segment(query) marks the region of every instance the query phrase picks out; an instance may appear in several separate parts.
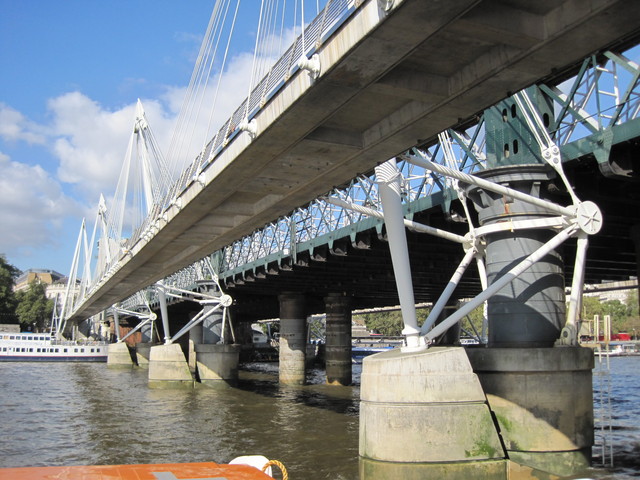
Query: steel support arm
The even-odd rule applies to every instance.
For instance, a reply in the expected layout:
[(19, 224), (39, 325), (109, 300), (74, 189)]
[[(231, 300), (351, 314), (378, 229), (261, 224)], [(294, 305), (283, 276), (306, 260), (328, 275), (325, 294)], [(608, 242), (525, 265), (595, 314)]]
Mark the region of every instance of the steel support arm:
[(553, 203), (527, 194), (465, 173), (430, 161), (420, 156), (404, 154), (400, 157), (415, 165), (420, 166), (430, 171), (434, 171), (443, 175), (452, 177), (466, 183), (476, 185), (483, 189), (520, 200), (558, 214), (572, 218), (575, 216), (575, 210), (568, 207), (563, 207)]
[(172, 343), (176, 341), (182, 336), (191, 330), (195, 326), (199, 324), (212, 314), (217, 311), (224, 307), (220, 304), (218, 304), (206, 312), (204, 308), (194, 317), (178, 332), (170, 339), (168, 343)]
[(426, 334), (431, 328), (447, 304), (464, 273), (473, 260), (476, 253), (475, 249), (471, 248), (467, 250), (467, 251), (463, 259), (456, 270), (423, 324), (421, 328), (421, 334)]
[[(405, 218), (403, 220), (404, 226), (416, 232), (429, 234), (461, 244), (465, 243), (465, 237), (457, 234), (409, 220)], [(377, 218), (384, 219), (384, 214), (377, 210), (348, 202), (338, 198), (326, 197), (323, 199), (328, 203), (366, 215)]]
[(397, 290), (400, 302), (404, 327), (402, 332), (406, 339), (406, 349), (415, 349), (424, 348), (420, 344), (420, 331), (417, 322), (415, 303), (404, 221), (404, 215), (401, 200), (401, 175), (398, 170), (394, 159), (386, 162), (375, 169), (379, 184), (379, 189), (384, 215)]

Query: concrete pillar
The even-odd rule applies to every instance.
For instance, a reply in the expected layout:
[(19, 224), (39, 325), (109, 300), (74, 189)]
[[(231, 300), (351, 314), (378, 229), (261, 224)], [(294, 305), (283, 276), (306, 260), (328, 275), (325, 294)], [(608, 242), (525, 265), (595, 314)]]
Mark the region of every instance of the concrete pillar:
[(464, 349), (460, 347), (434, 347), (420, 352), (403, 352), (397, 349), (364, 358), (361, 382), (360, 430), (359, 438), (360, 480), (389, 479), (416, 480), (426, 478), (469, 479), (507, 479), (507, 466), (504, 452), (480, 383), (472, 369)]
[[(189, 339), (188, 358), (188, 362), (190, 370), (195, 373), (197, 366), (196, 349), (196, 345), (203, 343), (202, 341), (203, 335), (203, 328), (201, 324), (192, 327), (189, 331)], [(195, 313), (190, 316), (192, 319)]]
[(155, 323), (154, 321), (150, 321), (141, 327), (140, 331), (141, 335), (141, 343), (150, 343), (154, 342), (154, 333), (153, 331)]
[[(220, 342), (223, 336), (222, 327), (222, 309), (217, 310), (202, 321), (202, 342), (198, 343), (212, 344), (216, 344)], [(204, 307), (207, 311), (213, 309), (212, 305)]]
[[(220, 308), (204, 320), (200, 329), (199, 336), (201, 340), (194, 344), (196, 364), (200, 381), (205, 384), (223, 381), (234, 383), (238, 378), (238, 370), (240, 346), (223, 343), (223, 329), (227, 328), (223, 323), (223, 312)], [(231, 341), (230, 335), (225, 331), (224, 342)], [(198, 332), (194, 334), (194, 339), (198, 338)], [(211, 309), (212, 307), (204, 307)]]
[(137, 363), (139, 367), (148, 368), (149, 364), (150, 354), (150, 349), (155, 344), (148, 342), (143, 342), (136, 344), (135, 348)]
[[(461, 329), (461, 322), (458, 322), (447, 330), (442, 336), (437, 345), (448, 345), (446, 346), (459, 345)], [(450, 301), (444, 308), (436, 320), (435, 325), (437, 325), (444, 321), (447, 317), (453, 314), (457, 309), (457, 301)]]
[(238, 380), (238, 369), (240, 346), (228, 344), (218, 344), (214, 345), (208, 344), (195, 344), (198, 374), (201, 382), (204, 384), (217, 382), (221, 380), (233, 383)]
[(280, 308), (280, 336), (279, 359), (279, 381), (284, 384), (301, 385), (305, 384), (305, 355), (307, 339), (305, 299), (303, 295), (294, 293), (286, 293), (279, 296)]
[(165, 344), (151, 347), (150, 351), (149, 372), (149, 387), (158, 388), (193, 387), (193, 378), (181, 347), (179, 344)]
[(125, 342), (109, 344), (108, 347), (107, 366), (110, 368), (132, 368), (134, 364), (128, 345)]
[(135, 347), (137, 361), (138, 365), (144, 368), (148, 368), (149, 361), (150, 355), (150, 349), (154, 344), (153, 333), (154, 323), (153, 321), (144, 325), (140, 330), (141, 334), (141, 342), (137, 343)]
[[(558, 251), (552, 251), (488, 300), (489, 347), (551, 347), (559, 336), (565, 320), (564, 267), (562, 257)], [(489, 286), (521, 261), (540, 247), (554, 235), (554, 231), (538, 229), (506, 231), (486, 235), (486, 266)], [(505, 199), (501, 196), (471, 186), (469, 194), (477, 208), (480, 225), (488, 225), (513, 219), (521, 220), (539, 218), (551, 215), (542, 209), (514, 199)], [(540, 165), (504, 167), (482, 172), (481, 177), (539, 197), (545, 184), (550, 178), (548, 167)]]
[(351, 326), (352, 322), (351, 303), (351, 298), (338, 294), (332, 294), (324, 298), (326, 311), (326, 349), (325, 353), (326, 365), (326, 381), (329, 384), (342, 385), (350, 385), (352, 382), (352, 357)]
[[(554, 250), (488, 300), (489, 347), (552, 347), (565, 322), (564, 267), (562, 256)], [(523, 112), (512, 97), (485, 111), (487, 169), (477, 175), (483, 178), (539, 198), (549, 198), (547, 186), (557, 173), (543, 160), (542, 149), (525, 121)], [(489, 285), (493, 283), (511, 268), (540, 247), (555, 234), (552, 230), (531, 229), (495, 233), (486, 236), (486, 265)], [(538, 207), (469, 185), (466, 189), (478, 212), (479, 223), (484, 226), (514, 220), (536, 219), (556, 215)], [(536, 87), (530, 87), (527, 92), (546, 128), (551, 131), (555, 128), (552, 102)]]
[(576, 347), (559, 347), (555, 348), (499, 349), (468, 349), (467, 353), (474, 370), (478, 376), (500, 429), (501, 435), (510, 460), (518, 464), (557, 476), (569, 476), (584, 472), (590, 465), (593, 436), (593, 404), (592, 383), (593, 353), (591, 349)]

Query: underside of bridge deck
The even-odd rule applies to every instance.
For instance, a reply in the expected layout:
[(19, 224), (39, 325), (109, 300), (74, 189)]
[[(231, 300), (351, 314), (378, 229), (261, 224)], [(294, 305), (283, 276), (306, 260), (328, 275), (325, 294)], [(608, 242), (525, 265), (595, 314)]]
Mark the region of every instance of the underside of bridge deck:
[[(640, 37), (640, 10), (621, 0), (548, 0), (532, 2), (520, 0), (445, 0), (439, 1), (397, 0), (389, 13), (380, 9), (378, 1), (364, 1), (349, 20), (317, 50), (323, 70), (315, 82), (303, 71), (296, 72), (256, 115), (257, 135), (253, 140), (248, 133), (238, 133), (164, 213), (157, 232), (150, 238), (140, 238), (120, 261), (119, 266), (79, 308), (74, 316), (85, 318), (213, 252), (356, 176), (450, 127), (463, 123), (485, 108), (540, 79), (560, 78), (573, 72), (584, 57), (621, 44), (634, 45)], [(370, 297), (389, 296), (394, 287), (389, 274), (380, 276), (371, 264), (388, 262), (383, 256), (371, 261), (371, 251), (351, 249), (345, 258), (327, 255), (326, 265), (341, 264), (350, 271), (363, 271), (360, 281), (374, 282), (378, 291), (371, 290)], [(436, 259), (422, 260), (427, 251), (441, 248), (440, 262), (450, 263), (449, 248), (415, 239), (412, 256), (428, 265)], [(433, 282), (442, 284), (445, 270), (425, 273), (423, 278), (416, 278), (417, 288), (431, 291)], [(295, 284), (298, 267), (290, 274), (280, 273), (281, 282)], [(330, 279), (318, 273), (318, 289)], [(371, 249), (376, 250), (378, 239), (373, 239)], [(342, 276), (336, 271), (332, 274), (339, 281)]]
[[(239, 319), (246, 320), (278, 318), (277, 294), (284, 292), (300, 292), (308, 296), (310, 313), (324, 312), (323, 298), (330, 293), (342, 293), (353, 296), (353, 309), (398, 305), (398, 299), (389, 250), (384, 230), (379, 234), (373, 229), (357, 236), (355, 243), (349, 237), (335, 241), (331, 249), (326, 245), (311, 252), (300, 252), (295, 261), (290, 257), (279, 264), (274, 262), (246, 274), (224, 279), (223, 288), (234, 297)], [(632, 226), (640, 223), (640, 192), (638, 181), (607, 178), (601, 173), (593, 155), (568, 163), (565, 168), (581, 199), (596, 202), (602, 210), (604, 218), (603, 230), (590, 239), (586, 275), (586, 283), (629, 279), (638, 274), (635, 249), (630, 233)], [(407, 231), (416, 302), (434, 302), (449, 280), (464, 254), (461, 246), (436, 237)], [(452, 207), (454, 215), (446, 215), (440, 206), (416, 215), (415, 221), (464, 235), (467, 230), (467, 224), (453, 221), (452, 217), (463, 217), (460, 205), (454, 201)], [(481, 291), (476, 269), (471, 267), (453, 295), (459, 299), (472, 297)], [(634, 168), (636, 177), (640, 172), (640, 144), (635, 140), (620, 147), (613, 155), (627, 155), (634, 159), (630, 166)], [(575, 248), (575, 240), (564, 246), (562, 252), (565, 262), (565, 285), (571, 285)], [(569, 204), (570, 200), (559, 180), (550, 186), (560, 203)]]

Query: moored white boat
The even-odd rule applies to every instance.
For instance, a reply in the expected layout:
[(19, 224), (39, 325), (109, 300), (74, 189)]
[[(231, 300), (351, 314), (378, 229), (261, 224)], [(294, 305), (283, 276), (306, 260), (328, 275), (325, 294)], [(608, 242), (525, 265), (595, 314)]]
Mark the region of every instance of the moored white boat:
[(108, 346), (106, 342), (79, 342), (54, 339), (50, 334), (40, 333), (0, 333), (0, 361), (10, 361), (49, 362), (53, 361), (62, 362), (107, 362)]

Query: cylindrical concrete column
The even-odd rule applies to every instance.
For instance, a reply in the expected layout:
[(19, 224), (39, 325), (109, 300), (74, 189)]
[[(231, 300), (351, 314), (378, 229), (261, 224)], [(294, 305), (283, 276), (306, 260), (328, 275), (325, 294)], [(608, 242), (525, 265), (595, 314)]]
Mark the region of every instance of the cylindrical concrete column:
[[(222, 310), (219, 309), (212, 313), (205, 318), (202, 323), (202, 343), (207, 344), (216, 344), (220, 342), (222, 337)], [(204, 309), (212, 309), (212, 306), (208, 306)]]
[(286, 293), (279, 296), (280, 308), (280, 336), (279, 359), (279, 381), (284, 384), (301, 385), (305, 384), (305, 356), (307, 339), (305, 299), (303, 295), (294, 293)]
[[(458, 322), (447, 330), (438, 341), (438, 345), (455, 345), (459, 344), (461, 329), (461, 322)], [(457, 301), (453, 302), (449, 301), (447, 305), (442, 311), (436, 320), (435, 326), (444, 321), (447, 317), (453, 314), (457, 309)]]
[(150, 321), (143, 326), (140, 330), (141, 334), (141, 341), (135, 345), (136, 359), (139, 366), (148, 368), (151, 347), (154, 345), (154, 332), (153, 332), (155, 321)]
[(140, 330), (141, 334), (141, 343), (150, 343), (154, 341), (153, 337), (153, 333), (154, 321), (149, 321), (149, 322), (142, 326)]
[(351, 304), (351, 298), (338, 294), (330, 294), (325, 298), (326, 314), (326, 381), (328, 384), (343, 385), (349, 385), (352, 383), (351, 326), (352, 321)]
[[(565, 321), (565, 304), (563, 262), (560, 252), (552, 251), (488, 300), (489, 347), (551, 347), (559, 336)], [(489, 286), (549, 240), (555, 232), (549, 230), (532, 229), (497, 232), (486, 236), (486, 266)], [(551, 215), (545, 210), (521, 201), (483, 190), (474, 186), (469, 188), (469, 195), (477, 208), (480, 225), (488, 225), (500, 222), (540, 218)], [(542, 186), (550, 179), (549, 168), (543, 165), (520, 165), (492, 169), (477, 175), (499, 184), (508, 186), (536, 197), (541, 197)]]

